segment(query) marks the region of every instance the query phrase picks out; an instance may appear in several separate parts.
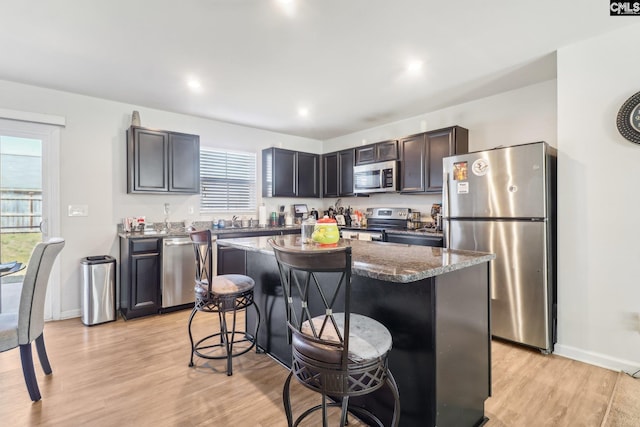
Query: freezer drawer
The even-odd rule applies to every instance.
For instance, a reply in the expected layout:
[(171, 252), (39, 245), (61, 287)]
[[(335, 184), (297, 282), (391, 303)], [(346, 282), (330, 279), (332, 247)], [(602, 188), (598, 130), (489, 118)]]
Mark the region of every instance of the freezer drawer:
[(549, 351), (553, 350), (553, 333), (554, 329), (552, 276), (550, 256), (547, 246), (548, 234), (548, 226), (546, 221), (526, 221), (450, 220), (448, 224), (451, 240), (451, 248), (471, 250), (496, 253), (496, 259), (490, 263), (491, 309), (492, 335)]

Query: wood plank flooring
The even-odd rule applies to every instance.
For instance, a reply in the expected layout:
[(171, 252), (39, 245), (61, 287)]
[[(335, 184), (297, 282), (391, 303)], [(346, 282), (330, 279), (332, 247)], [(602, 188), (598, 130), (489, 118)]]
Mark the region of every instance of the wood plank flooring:
[[(35, 355), (37, 376), (43, 398), (40, 402), (32, 403), (25, 388), (18, 349), (0, 354), (0, 425), (13, 426), (264, 426), (286, 426), (286, 420), (281, 401), (281, 390), (288, 371), (266, 355), (250, 352), (234, 360), (234, 376), (227, 377), (224, 361), (205, 361), (196, 358), (196, 368), (188, 368), (189, 344), (186, 327), (189, 310), (87, 327), (77, 319), (46, 323), (45, 340), (53, 370), (53, 375), (44, 376)], [(487, 426), (601, 426), (616, 384), (618, 373), (553, 355), (549, 356), (494, 340), (493, 349), (493, 395), (486, 403)], [(319, 402), (318, 395), (295, 383), (291, 388), (295, 414), (302, 408)], [(215, 317), (200, 313), (194, 321), (196, 334), (204, 334)], [(310, 426), (320, 425), (318, 417), (304, 424)], [(640, 384), (634, 384), (640, 394)], [(358, 425), (355, 419), (349, 425)]]

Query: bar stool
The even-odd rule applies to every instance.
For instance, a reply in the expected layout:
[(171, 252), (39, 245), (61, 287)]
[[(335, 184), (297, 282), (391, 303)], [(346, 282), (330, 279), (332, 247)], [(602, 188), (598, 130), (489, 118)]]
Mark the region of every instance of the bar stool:
[[(382, 425), (380, 419), (368, 409), (349, 405), (349, 397), (361, 396), (375, 391), (385, 385), (391, 390), (394, 401), (392, 425), (397, 426), (399, 422), (400, 404), (398, 388), (388, 366), (388, 355), (392, 345), (391, 334), (385, 326), (373, 319), (350, 311), (351, 264), (352, 260), (351, 247), (340, 247), (318, 250), (307, 250), (295, 247), (285, 247), (270, 239), (277, 261), (284, 292), (292, 349), (292, 367), (283, 388), (283, 402), (289, 427), (296, 426), (306, 417), (316, 410), (322, 410), (323, 426), (327, 427), (327, 406), (341, 406), (341, 426), (347, 425), (347, 413), (351, 412)], [(290, 399), (290, 383), (293, 376), (304, 386), (321, 394), (322, 403), (306, 410), (294, 422)], [(327, 403), (327, 397), (335, 401)]]
[[(247, 353), (255, 346), (258, 353), (256, 344), (258, 331), (260, 324), (260, 312), (254, 301), (254, 280), (248, 276), (235, 274), (212, 276), (213, 259), (211, 235), (210, 229), (191, 233), (190, 237), (194, 245), (196, 270), (195, 283), (195, 304), (188, 321), (188, 328), (191, 345), (191, 356), (189, 366), (194, 367), (194, 355), (207, 359), (227, 359), (227, 375), (232, 376), (232, 358)], [(218, 313), (220, 327), (219, 331), (209, 335), (195, 342), (192, 333), (192, 323), (196, 312)], [(248, 335), (246, 331), (237, 329), (236, 320), (238, 311), (245, 309), (251, 306), (255, 308), (257, 316), (256, 326), (253, 336)], [(234, 352), (234, 345), (250, 342), (250, 345)], [(232, 323), (230, 328), (227, 321), (227, 314), (232, 315)], [(218, 349), (223, 349), (223, 355), (212, 354)]]

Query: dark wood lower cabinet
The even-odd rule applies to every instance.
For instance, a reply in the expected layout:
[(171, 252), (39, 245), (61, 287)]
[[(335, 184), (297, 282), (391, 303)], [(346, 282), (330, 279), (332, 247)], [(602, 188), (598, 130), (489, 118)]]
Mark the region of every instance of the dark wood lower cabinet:
[[(472, 427), (484, 423), (484, 403), (491, 391), (490, 357), (488, 263), (486, 263), (410, 283), (391, 283), (359, 276), (352, 276), (352, 311), (375, 318), (389, 329), (393, 338), (393, 347), (389, 357), (390, 369), (398, 385), (401, 403), (400, 426), (451, 426)], [(275, 256), (256, 252), (246, 251), (246, 273), (256, 281), (255, 300), (262, 314), (262, 321), (258, 336), (258, 345), (285, 365), (291, 366), (291, 353), (285, 319), (285, 304)], [(352, 399), (380, 416), (385, 425), (390, 425), (393, 406), (390, 391), (384, 387), (373, 394)], [(253, 310), (247, 310), (247, 328), (255, 327), (256, 318)]]
[(229, 247), (219, 246), (217, 252), (217, 274), (246, 274), (246, 264), (245, 251), (238, 249)]
[[(217, 249), (217, 259), (216, 263), (218, 275), (227, 274), (246, 274), (246, 251), (228, 246), (216, 245)], [(300, 228), (289, 228), (276, 231), (272, 230), (240, 231), (236, 233), (226, 233), (216, 236), (220, 240), (247, 237), (254, 237), (291, 234), (300, 234)]]
[(157, 313), (160, 308), (160, 279), (161, 267), (160, 262), (161, 238), (132, 239), (120, 238), (120, 311), (124, 318), (128, 319)]

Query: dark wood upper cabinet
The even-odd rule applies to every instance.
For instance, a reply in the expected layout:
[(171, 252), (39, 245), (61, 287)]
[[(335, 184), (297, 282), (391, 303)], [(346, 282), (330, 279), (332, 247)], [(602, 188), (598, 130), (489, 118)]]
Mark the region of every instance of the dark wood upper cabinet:
[(320, 197), (320, 186), (319, 155), (277, 148), (269, 148), (262, 151), (262, 197)]
[(402, 161), (400, 173), (401, 189), (402, 192), (424, 192), (426, 189), (426, 178), (425, 171), (427, 158), (426, 153), (425, 134), (419, 134), (401, 139), (399, 142)]
[(127, 193), (163, 193), (198, 194), (200, 190), (199, 136), (167, 131), (149, 129), (133, 126), (127, 130)]
[(169, 154), (168, 158), (169, 164), (169, 192), (192, 193), (199, 193), (200, 183), (200, 150), (199, 137), (194, 135), (171, 133), (169, 135)]
[(402, 161), (401, 172), (401, 193), (440, 193), (442, 189), (443, 177), (443, 158), (449, 156), (457, 154), (463, 154), (468, 152), (468, 130), (458, 126), (455, 126), (409, 136), (399, 141), (400, 155)]
[(320, 197), (320, 177), (319, 160), (320, 156), (316, 154), (301, 152), (297, 152), (297, 177), (296, 196), (301, 197), (309, 197), (316, 198)]
[(398, 141), (394, 140), (389, 140), (355, 148), (355, 165), (359, 165), (378, 162), (398, 159)]
[(339, 196), (349, 196), (354, 194), (354, 189), (353, 174), (355, 151), (354, 149), (339, 151), (338, 155), (339, 165), (338, 169), (339, 183)]
[(349, 149), (331, 153), (323, 155), (323, 197), (337, 197), (353, 195), (353, 173), (355, 149)]
[(397, 160), (398, 156), (397, 142), (398, 141), (394, 140), (387, 141), (381, 142), (375, 144), (376, 152), (376, 156), (375, 160), (376, 162), (380, 161)]
[(375, 155), (376, 151), (375, 149), (375, 145), (371, 144), (373, 145), (368, 145), (355, 148), (356, 157), (355, 164), (358, 165), (371, 163), (375, 162)]
[(338, 153), (336, 152), (324, 154), (322, 159), (323, 167), (323, 197), (338, 197), (339, 190), (338, 187), (339, 183), (338, 164)]

